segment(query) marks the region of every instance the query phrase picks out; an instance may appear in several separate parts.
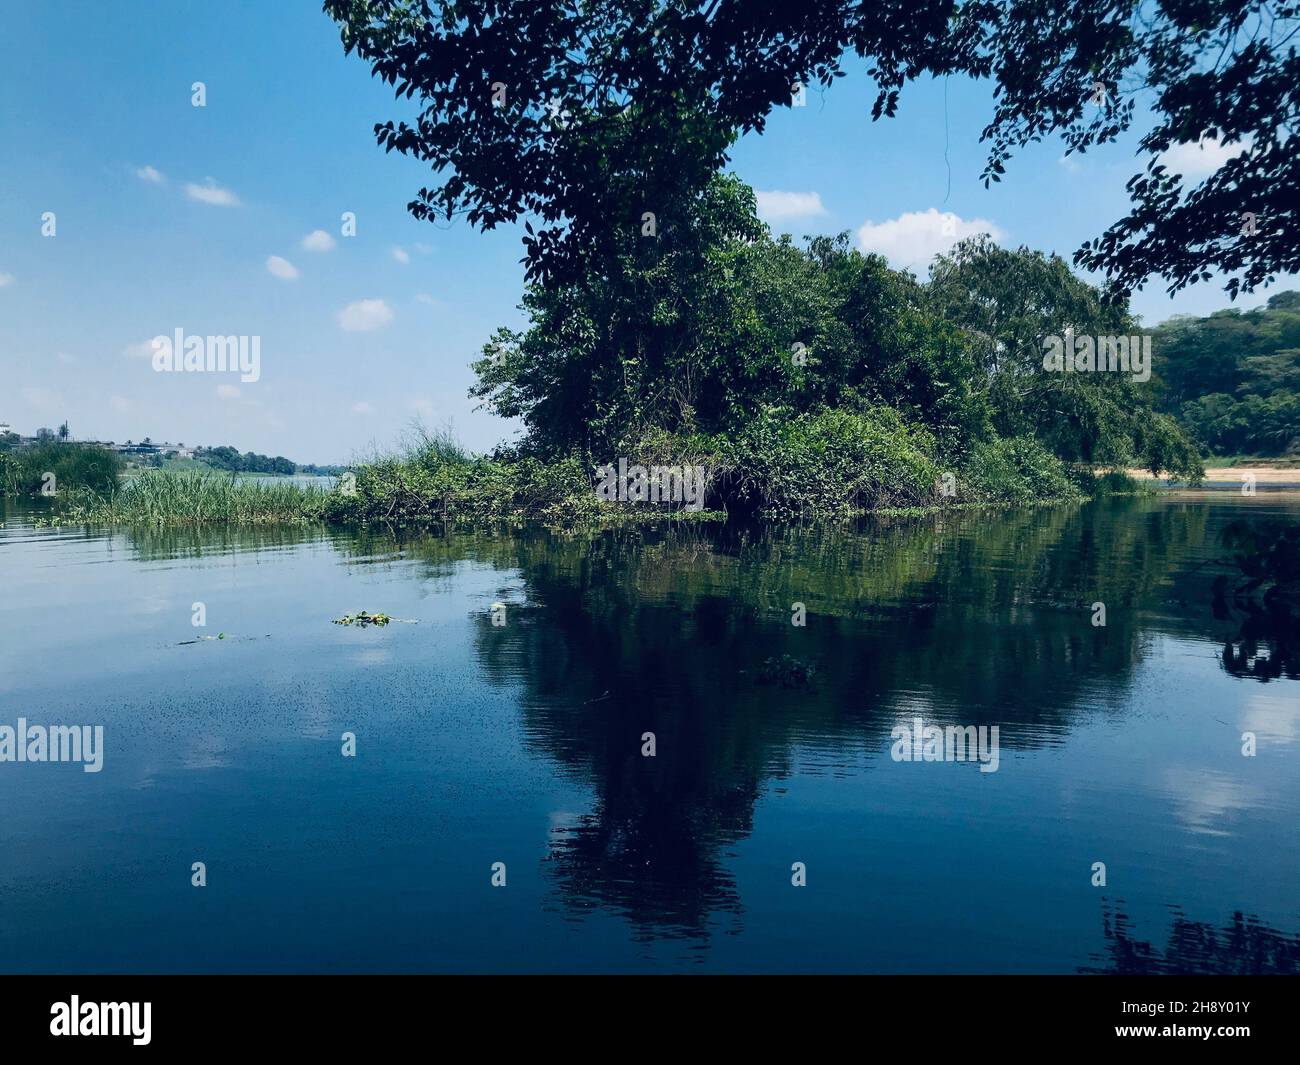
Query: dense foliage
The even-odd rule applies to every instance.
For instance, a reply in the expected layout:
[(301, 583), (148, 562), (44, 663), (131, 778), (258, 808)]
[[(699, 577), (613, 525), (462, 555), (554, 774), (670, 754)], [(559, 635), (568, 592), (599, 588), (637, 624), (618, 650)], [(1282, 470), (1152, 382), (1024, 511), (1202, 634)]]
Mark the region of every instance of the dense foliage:
[(86, 488), (100, 492), (109, 492), (116, 488), (123, 463), (115, 453), (97, 445), (64, 441), (51, 438), (27, 447), (0, 446), (0, 494), (15, 496), (31, 496), (54, 493), (74, 488)]
[[(849, 55), (863, 56), (879, 91), (872, 117), (894, 114), (902, 86), (921, 76), (959, 73), (994, 82), (996, 105), (982, 138), (990, 145), (985, 181), (998, 181), (1015, 149), (1055, 134), (1075, 153), (1118, 138), (1132, 128), (1139, 94), (1153, 121), (1139, 142), (1147, 167), (1129, 182), (1132, 210), (1075, 256), (1081, 265), (1104, 272), (1125, 292), (1160, 273), (1174, 290), (1221, 271), (1234, 295), (1300, 267), (1300, 231), (1295, 218), (1300, 171), (1292, 133), (1300, 116), (1300, 60), (1294, 45), (1300, 5), (1249, 0), (824, 0), (537, 0), (325, 0), (324, 10), (341, 25), (341, 37), (399, 97), (419, 98), (418, 119), (376, 124), (379, 144), (428, 163), (443, 183), (420, 189), (409, 210), (427, 220), (464, 213), (476, 227), (540, 218), (524, 242), (530, 281), (572, 280), (622, 248), (622, 233), (649, 212), (676, 219), (722, 167), (737, 134), (762, 128), (772, 109), (792, 105), (795, 85), (830, 84)], [(1191, 188), (1165, 164), (1161, 153), (1206, 138), (1239, 148), (1238, 155)]]
[(1163, 410), (1178, 417), (1189, 433), (1205, 448), (1217, 454), (1300, 455), (1300, 292), (1283, 292), (1272, 297), (1266, 306), (1252, 311), (1224, 310), (1203, 319), (1180, 315), (1155, 330), (1154, 338)]
[(960, 325), (973, 350), (980, 372), (971, 386), (982, 392), (997, 432), (1003, 436), (1033, 436), (1064, 460), (1118, 466), (1136, 465), (1194, 476), (1200, 466), (1195, 448), (1172, 419), (1154, 410), (1155, 392), (1151, 383), (1125, 372), (1061, 373), (1043, 372), (1044, 338), (1062, 335), (1068, 327), (1078, 336), (1136, 336), (1143, 332), (1122, 304), (1106, 300), (1098, 289), (1075, 276), (1062, 258), (1025, 249), (1001, 249), (985, 237), (960, 242), (950, 253), (936, 258), (926, 290), (928, 306), (946, 321)]
[(479, 381), (472, 391), (495, 413), (525, 422), (525, 450), (546, 460), (577, 455), (597, 465), (624, 454), (642, 462), (679, 462), (693, 454), (719, 474), (712, 485), (719, 505), (783, 515), (932, 502), (936, 477), (954, 471), (960, 498), (981, 499), (966, 468), (1012, 475), (992, 498), (1028, 497), (1011, 456), (1028, 457), (1032, 469), (1054, 464), (1054, 475), (1034, 480), (1042, 498), (1059, 498), (1068, 485), (1062, 463), (1140, 465), (1194, 477), (1201, 471), (1195, 448), (1171, 419), (1153, 409), (1154, 387), (1128, 373), (1048, 373), (1042, 367), (1044, 337), (1068, 329), (1105, 335), (1140, 332), (1128, 313), (1072, 274), (1063, 260), (1022, 249), (1008, 252), (983, 239), (965, 242), (937, 261), (929, 284), (852, 248), (846, 235), (814, 238), (803, 245), (772, 236), (755, 215), (752, 191), (733, 177), (718, 177), (693, 204), (689, 226), (660, 237), (654, 254), (633, 249), (598, 275), (527, 289), (523, 305), (531, 324), (523, 331), (500, 330), (475, 366)]
[(251, 452), (241, 453), (235, 448), (230, 446), (220, 446), (209, 448), (195, 448), (195, 458), (205, 464), (215, 469), (230, 472), (241, 472), (286, 475), (294, 474), (298, 469), (295, 463), (282, 456), (272, 457)]

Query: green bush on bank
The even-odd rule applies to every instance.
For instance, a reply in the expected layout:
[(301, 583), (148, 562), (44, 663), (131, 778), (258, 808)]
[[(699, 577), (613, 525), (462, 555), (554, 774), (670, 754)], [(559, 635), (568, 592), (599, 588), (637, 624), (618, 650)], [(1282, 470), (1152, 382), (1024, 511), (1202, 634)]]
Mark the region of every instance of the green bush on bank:
[(1077, 497), (1081, 494), (1071, 481), (1065, 465), (1044, 446), (1032, 437), (1022, 436), (976, 442), (957, 479), (959, 499), (964, 502), (1007, 503), (1027, 503), (1056, 501)]
[[(362, 464), (355, 471), (355, 484), (342, 483), (324, 500), (323, 517), (337, 523), (479, 521), (536, 519), (556, 525), (582, 524), (639, 517), (692, 517), (680, 504), (603, 503), (595, 494), (595, 470), (623, 459), (640, 466), (703, 466), (709, 479), (703, 506), (735, 516), (755, 516), (772, 521), (841, 518), (868, 511), (910, 509), (957, 504), (1036, 503), (1080, 498), (1061, 461), (1031, 437), (977, 442), (963, 463), (940, 460), (933, 434), (925, 426), (909, 425), (895, 409), (877, 405), (856, 411), (834, 410), (797, 414), (776, 407), (761, 412), (734, 438), (672, 433), (656, 427), (630, 431), (614, 454), (585, 459), (577, 455), (545, 460), (522, 452), (504, 451), (490, 457), (471, 457), (443, 440)], [(939, 488), (944, 472), (953, 473), (956, 495), (946, 497)]]
[(548, 464), (528, 456), (504, 458), (480, 457), (430, 462), (427, 458), (415, 461), (387, 458), (359, 466), (355, 473), (355, 483), (342, 482), (324, 500), (323, 517), (337, 523), (448, 521), (492, 521), (533, 518), (552, 523), (580, 522), (597, 519), (601, 505), (594, 495), (590, 472), (576, 456)]
[(926, 505), (934, 501), (940, 468), (933, 459), (934, 439), (925, 428), (906, 425), (896, 410), (875, 406), (863, 412), (832, 410), (791, 416), (785, 411), (771, 408), (758, 416), (734, 441), (720, 442), (721, 468), (716, 471), (714, 489), (728, 508), (778, 521), (804, 517), (841, 517), (865, 510)]
[(1072, 481), (1078, 485), (1082, 493), (1091, 498), (1103, 498), (1117, 496), (1156, 495), (1160, 490), (1156, 481), (1140, 481), (1123, 470), (1110, 470), (1099, 472), (1084, 468), (1071, 471)]
[(117, 454), (97, 445), (64, 441), (50, 441), (19, 449), (0, 451), (0, 494), (11, 496), (39, 496), (47, 481), (46, 474), (53, 474), (53, 487), (56, 493), (84, 489), (107, 495), (116, 489), (124, 463)]

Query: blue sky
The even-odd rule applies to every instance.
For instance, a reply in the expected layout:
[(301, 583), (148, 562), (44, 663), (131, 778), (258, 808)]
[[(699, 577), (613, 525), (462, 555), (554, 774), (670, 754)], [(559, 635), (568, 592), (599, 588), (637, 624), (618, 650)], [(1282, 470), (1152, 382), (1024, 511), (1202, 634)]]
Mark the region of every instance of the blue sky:
[[(394, 442), (414, 418), (452, 426), (466, 444), (483, 451), (518, 429), (473, 407), (469, 363), (497, 325), (520, 325), (521, 235), (511, 226), (483, 235), (462, 222), (439, 226), (412, 220), (404, 206), (432, 176), (422, 165), (375, 147), (372, 124), (409, 113), (356, 57), (344, 57), (336, 28), (313, 0), (265, 2), (134, 0), (117, 4), (47, 0), (9, 6), (0, 50), (0, 298), (0, 420), (26, 433), (67, 420), (75, 437), (226, 444), (308, 462), (341, 462)], [(852, 67), (850, 77), (771, 119), (766, 134), (740, 142), (731, 168), (755, 188), (772, 227), (797, 234), (850, 230), (860, 243), (920, 272), (946, 239), (938, 212), (954, 214), (957, 234), (991, 227), (1002, 241), (1066, 254), (1124, 213), (1124, 183), (1135, 169), (1132, 141), (1064, 162), (1060, 144), (1034, 145), (1014, 159), (1002, 184), (987, 191), (977, 180), (986, 154), (977, 140), (992, 107), (988, 88), (965, 81), (931, 81), (906, 89), (897, 119), (871, 123), (871, 82)], [(261, 379), (247, 384), (203, 374), (157, 374), (147, 355), (148, 340), (181, 327), (188, 334), (261, 336)], [(1156, 279), (1133, 302), (1149, 325), (1178, 312), (1207, 313), (1230, 303), (1218, 284), (1200, 285), (1170, 300)], [(344, 211), (357, 215), (356, 237), (339, 233)], [(205, 82), (206, 107), (191, 106), (191, 84)], [(1192, 149), (1189, 166), (1211, 165), (1216, 153)], [(1238, 306), (1257, 306), (1280, 287), (1238, 300)], [(56, 236), (41, 236), (44, 213), (56, 214)]]

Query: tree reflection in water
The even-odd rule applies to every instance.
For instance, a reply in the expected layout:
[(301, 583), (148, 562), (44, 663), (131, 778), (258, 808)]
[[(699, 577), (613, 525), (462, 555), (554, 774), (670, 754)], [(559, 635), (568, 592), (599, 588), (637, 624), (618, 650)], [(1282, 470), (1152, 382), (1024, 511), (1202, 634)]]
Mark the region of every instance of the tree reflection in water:
[(1164, 951), (1133, 935), (1132, 923), (1119, 904), (1103, 910), (1103, 932), (1105, 940), (1105, 965), (1080, 967), (1080, 972), (1119, 975), (1171, 974), (1201, 975), (1294, 974), (1300, 972), (1300, 936), (1287, 935), (1237, 911), (1229, 923), (1218, 929), (1207, 923), (1190, 920), (1176, 908)]

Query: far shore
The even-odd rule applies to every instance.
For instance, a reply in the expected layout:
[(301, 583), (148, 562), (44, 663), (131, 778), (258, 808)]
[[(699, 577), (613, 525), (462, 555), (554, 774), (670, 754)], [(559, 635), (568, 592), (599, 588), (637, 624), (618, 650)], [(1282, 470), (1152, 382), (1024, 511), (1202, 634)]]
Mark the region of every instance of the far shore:
[[(1206, 465), (1204, 483), (1219, 482), (1240, 483), (1244, 474), (1253, 474), (1256, 484), (1279, 485), (1294, 485), (1300, 488), (1300, 466), (1273, 465), (1267, 464), (1229, 465)], [(1154, 476), (1149, 470), (1134, 468), (1125, 470), (1132, 478), (1139, 480), (1171, 480), (1167, 475)]]

